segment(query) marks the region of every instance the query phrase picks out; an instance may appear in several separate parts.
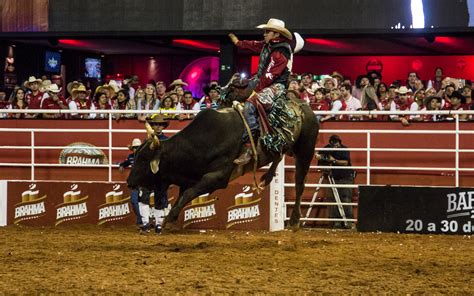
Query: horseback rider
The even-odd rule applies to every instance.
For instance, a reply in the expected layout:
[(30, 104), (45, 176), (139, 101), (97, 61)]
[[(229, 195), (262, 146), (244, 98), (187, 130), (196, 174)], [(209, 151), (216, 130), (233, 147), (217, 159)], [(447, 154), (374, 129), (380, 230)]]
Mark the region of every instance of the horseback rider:
[[(252, 78), (249, 84), (254, 90), (244, 105), (244, 116), (250, 128), (253, 137), (257, 138), (259, 132), (258, 113), (263, 117), (262, 125), (264, 130), (268, 132), (269, 126), (268, 122), (265, 122), (266, 114), (271, 110), (274, 99), (284, 94), (288, 86), (293, 52), (290, 43), (293, 38), (292, 34), (285, 27), (285, 23), (281, 20), (270, 18), (268, 22), (256, 27), (264, 30), (264, 41), (240, 41), (233, 32), (229, 34), (230, 39), (237, 47), (250, 50), (256, 53), (260, 53), (257, 75)], [(249, 135), (246, 130), (243, 136), (243, 140), (245, 147), (244, 152), (233, 162), (238, 165), (245, 165), (251, 160), (252, 152)]]

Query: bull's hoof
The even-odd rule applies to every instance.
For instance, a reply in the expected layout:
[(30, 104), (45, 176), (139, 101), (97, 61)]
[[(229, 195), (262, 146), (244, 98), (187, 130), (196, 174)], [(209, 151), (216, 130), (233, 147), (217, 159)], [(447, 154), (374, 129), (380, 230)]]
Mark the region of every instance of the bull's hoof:
[(168, 222), (162, 226), (161, 234), (171, 234), (180, 232), (183, 230), (176, 224), (178, 223)]
[(292, 220), (291, 218), (287, 226), (287, 229), (295, 232), (299, 230), (300, 230), (300, 223), (299, 219), (298, 221), (292, 221)]

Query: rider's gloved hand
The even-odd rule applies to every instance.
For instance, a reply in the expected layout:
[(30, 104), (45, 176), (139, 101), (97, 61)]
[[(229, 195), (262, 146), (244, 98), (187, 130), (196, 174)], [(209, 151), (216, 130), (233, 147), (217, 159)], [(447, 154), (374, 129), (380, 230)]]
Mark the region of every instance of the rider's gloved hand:
[(228, 35), (231, 40), (234, 44), (238, 44), (237, 43), (239, 40), (235, 34), (231, 33), (228, 34)]

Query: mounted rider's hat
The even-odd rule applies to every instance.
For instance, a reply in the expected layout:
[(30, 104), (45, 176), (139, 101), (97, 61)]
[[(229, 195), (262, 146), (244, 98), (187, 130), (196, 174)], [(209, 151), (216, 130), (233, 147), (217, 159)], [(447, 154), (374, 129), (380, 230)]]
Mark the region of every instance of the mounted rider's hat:
[(146, 121), (151, 125), (161, 125), (165, 127), (163, 128), (167, 128), (169, 125), (169, 121), (165, 120), (162, 114), (154, 114)]
[(284, 36), (286, 38), (290, 40), (294, 39), (293, 38), (293, 37), (289, 30), (285, 28), (285, 24), (284, 21), (278, 19), (272, 18), (270, 18), (266, 24), (262, 24), (256, 27), (256, 28), (261, 29), (273, 31), (277, 32)]

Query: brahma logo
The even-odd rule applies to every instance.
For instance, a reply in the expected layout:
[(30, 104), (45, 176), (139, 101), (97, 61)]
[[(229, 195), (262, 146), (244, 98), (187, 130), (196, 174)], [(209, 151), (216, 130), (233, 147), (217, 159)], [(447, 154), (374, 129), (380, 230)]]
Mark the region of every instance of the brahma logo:
[(448, 219), (457, 217), (468, 216), (472, 219), (474, 219), (474, 191), (469, 191), (467, 192), (463, 192), (453, 193), (447, 194), (447, 217)]
[(105, 204), (103, 204), (98, 207), (99, 209), (98, 225), (104, 224), (104, 223), (123, 219), (131, 213), (129, 204), (130, 196), (126, 197), (123, 197), (123, 192), (124, 191), (120, 190), (121, 186), (120, 184), (115, 184), (112, 189), (112, 191), (107, 192), (105, 196)]
[(64, 203), (58, 205), (56, 211), (56, 226), (66, 221), (75, 220), (85, 217), (88, 213), (87, 206), (87, 202), (88, 196), (81, 196), (81, 192), (78, 188), (77, 184), (71, 185), (71, 190), (64, 193), (63, 196)]
[(250, 186), (244, 186), (242, 192), (234, 196), (235, 201), (235, 205), (228, 208), (228, 217), (226, 225), (227, 229), (235, 225), (243, 223), (247, 223), (255, 221), (260, 218), (260, 214), (259, 203), (262, 198), (255, 198), (251, 190)]
[(46, 213), (45, 203), (46, 195), (40, 196), (40, 192), (37, 188), (37, 184), (33, 183), (29, 185), (29, 189), (22, 193), (22, 201), (15, 205), (14, 224), (19, 224), (20, 221), (34, 219), (44, 216)]
[(192, 204), (184, 208), (184, 220), (183, 229), (190, 225), (196, 223), (204, 222), (213, 219), (217, 216), (215, 204), (216, 198), (210, 198), (208, 193), (195, 198), (192, 202)]
[(56, 68), (57, 64), (58, 66), (58, 61), (53, 57), (51, 57), (48, 61), (48, 65), (52, 68)]
[(106, 156), (102, 150), (88, 143), (80, 142), (76, 142), (69, 145), (68, 144), (68, 148), (63, 149), (60, 154), (59, 159), (59, 164), (68, 164), (80, 166), (83, 165), (95, 165), (108, 164), (108, 160)]

